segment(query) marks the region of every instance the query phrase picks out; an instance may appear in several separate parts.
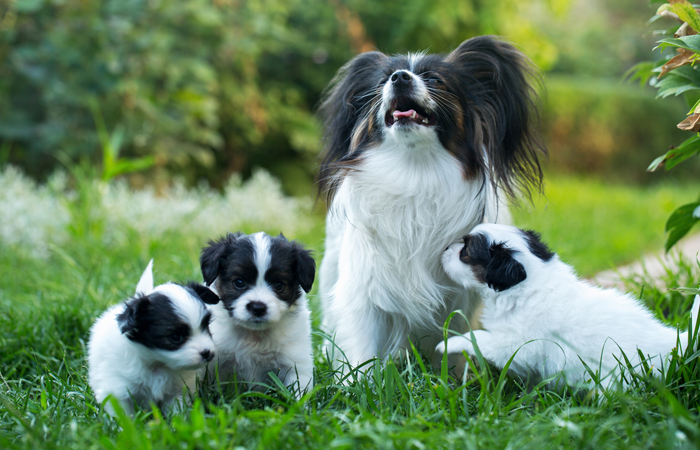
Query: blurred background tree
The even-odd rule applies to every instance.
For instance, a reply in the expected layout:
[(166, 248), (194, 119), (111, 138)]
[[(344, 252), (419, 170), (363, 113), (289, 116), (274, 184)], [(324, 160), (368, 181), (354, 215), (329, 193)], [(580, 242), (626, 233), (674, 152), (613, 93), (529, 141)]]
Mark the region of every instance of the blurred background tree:
[(128, 157), (154, 156), (155, 166), (145, 173), (129, 175), (133, 184), (167, 183), (173, 174), (184, 176), (191, 184), (203, 179), (220, 188), (232, 172), (248, 176), (254, 167), (264, 167), (281, 179), (288, 193), (309, 194), (320, 149), (319, 126), (313, 112), (323, 90), (339, 67), (355, 54), (376, 48), (387, 53), (426, 50), (446, 53), (471, 36), (496, 33), (519, 45), (547, 74), (542, 126), (555, 170), (591, 173), (644, 182), (655, 178), (643, 172), (651, 159), (670, 144), (682, 141), (674, 126), (684, 116), (684, 107), (668, 102), (653, 102), (653, 93), (620, 84), (623, 71), (648, 57), (654, 38), (640, 39), (651, 10), (644, 0), (557, 0), (408, 0), (401, 2), (369, 0), (27, 0), (0, 0), (0, 162), (16, 163), (36, 179), (43, 179), (58, 165), (57, 152), (98, 162), (102, 152), (90, 103), (98, 103), (108, 130), (123, 131), (122, 154)]

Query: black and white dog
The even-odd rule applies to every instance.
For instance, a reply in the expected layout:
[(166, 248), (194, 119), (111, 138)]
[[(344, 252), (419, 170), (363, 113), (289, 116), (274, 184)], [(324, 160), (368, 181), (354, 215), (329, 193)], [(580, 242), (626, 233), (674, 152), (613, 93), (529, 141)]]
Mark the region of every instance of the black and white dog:
[(269, 371), (276, 372), (285, 385), (291, 387), (299, 396), (313, 385), (313, 369), (310, 316), (305, 294), (310, 291), (315, 277), (315, 263), (309, 251), (282, 236), (273, 237), (261, 232), (250, 235), (229, 234), (217, 241), (211, 241), (202, 251), (200, 259), (204, 281), (215, 290), (222, 301), (213, 308), (214, 318), (211, 327), (218, 355), (209, 366), (211, 376), (217, 371), (221, 380), (228, 380), (234, 372), (247, 383), (267, 383)]
[[(503, 225), (483, 224), (464, 237), (464, 243), (451, 245), (443, 254), (443, 265), (450, 277), (466, 288), (475, 289), (481, 294), (484, 304), (480, 322), (485, 330), (473, 330), (473, 336), (484, 358), (502, 369), (515, 353), (510, 370), (521, 378), (534, 382), (554, 377), (549, 385), (562, 387), (557, 376), (562, 373), (567, 384), (575, 385), (590, 378), (584, 363), (592, 370), (598, 371), (604, 388), (620, 379), (617, 372), (623, 351), (632, 365), (638, 367), (640, 360), (637, 349), (642, 350), (654, 367), (660, 368), (676, 344), (687, 345), (689, 336), (659, 322), (636, 298), (613, 289), (599, 288), (577, 278), (572, 268), (558, 259), (540, 239), (537, 233)], [(464, 351), (473, 356), (475, 352), (470, 333), (449, 338), (446, 342), (447, 353), (460, 353)], [(696, 297), (692, 312), (692, 324), (697, 322), (700, 297)], [(445, 352), (445, 343), (441, 342), (435, 350)]]
[[(115, 397), (127, 414), (133, 414), (135, 405), (147, 410), (152, 402), (165, 412), (169, 410), (180, 410), (188, 400), (182, 397), (184, 387), (193, 390), (197, 375), (202, 375), (204, 367), (215, 355), (214, 344), (208, 327), (211, 317), (207, 304), (218, 304), (219, 298), (207, 287), (192, 282), (186, 285), (167, 283), (154, 288), (151, 260), (137, 285), (135, 295), (124, 303), (113, 306), (100, 316), (91, 329), (88, 347), (89, 383), (98, 402), (102, 403), (109, 394)], [(108, 414), (115, 415), (115, 410), (108, 402), (105, 407)]]
[[(379, 52), (362, 53), (344, 66), (330, 86), (319, 111), (325, 123), (325, 154), (319, 176), (322, 188), (330, 197), (325, 255), (319, 273), (324, 327), (353, 366), (373, 357), (386, 358), (407, 347), (409, 337), (421, 342), (422, 348), (430, 353), (441, 337), (441, 325), (452, 310), (472, 311), (478, 302), (448, 279), (440, 265), (441, 250), (484, 221), (508, 221), (506, 207), (499, 208), (498, 192), (512, 196), (531, 185), (540, 186), (541, 172), (538, 157), (544, 150), (537, 137), (536, 92), (531, 83), (537, 79), (529, 60), (516, 48), (491, 36), (469, 39), (448, 55), (411, 54), (391, 57)], [(343, 358), (336, 352), (331, 358)]]

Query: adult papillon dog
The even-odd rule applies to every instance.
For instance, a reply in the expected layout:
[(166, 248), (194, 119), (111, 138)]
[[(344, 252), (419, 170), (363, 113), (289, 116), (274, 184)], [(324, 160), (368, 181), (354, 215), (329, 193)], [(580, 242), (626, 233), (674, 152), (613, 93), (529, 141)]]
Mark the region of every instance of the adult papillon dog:
[(355, 366), (373, 357), (385, 359), (408, 347), (409, 339), (430, 353), (441, 338), (441, 326), (450, 312), (457, 309), (473, 313), (480, 300), (449, 279), (439, 265), (442, 251), (482, 222), (508, 221), (508, 212), (501, 199), (529, 193), (531, 186), (540, 187), (542, 174), (538, 157), (546, 153), (538, 138), (537, 75), (530, 61), (512, 45), (488, 36), (469, 39), (448, 55), (420, 53), (392, 57), (376, 51), (360, 54), (342, 67), (328, 89), (318, 111), (325, 124), (325, 151), (319, 176), (321, 192), (327, 194), (329, 202), (326, 231), (326, 248), (320, 271), (320, 293), (323, 310), (323, 328), (335, 341), (326, 348), (333, 360), (344, 360)]

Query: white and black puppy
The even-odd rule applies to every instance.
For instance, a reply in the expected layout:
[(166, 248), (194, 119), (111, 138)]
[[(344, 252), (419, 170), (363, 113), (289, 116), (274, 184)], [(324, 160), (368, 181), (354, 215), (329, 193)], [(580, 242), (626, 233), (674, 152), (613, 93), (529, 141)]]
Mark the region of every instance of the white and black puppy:
[(216, 365), (221, 380), (228, 380), (234, 372), (245, 381), (251, 383), (265, 383), (269, 380), (268, 372), (276, 372), (282, 381), (296, 392), (298, 397), (313, 386), (313, 366), (310, 315), (305, 294), (310, 291), (315, 277), (315, 263), (309, 251), (296, 242), (287, 240), (284, 236), (273, 237), (261, 232), (250, 235), (229, 234), (217, 241), (211, 241), (202, 251), (200, 259), (204, 281), (213, 288), (221, 298), (221, 303), (213, 308), (214, 318), (211, 327), (218, 357), (210, 364), (210, 375), (216, 373)]
[[(481, 222), (508, 221), (508, 209), (498, 206), (498, 192), (512, 196), (542, 182), (538, 157), (545, 152), (537, 137), (536, 91), (531, 83), (537, 79), (530, 61), (513, 46), (490, 36), (469, 39), (448, 55), (414, 54), (391, 56), (378, 52), (362, 53), (343, 67), (331, 84), (319, 110), (325, 125), (325, 154), (319, 176), (321, 188), (329, 196), (326, 248), (319, 275), (324, 327), (353, 366), (373, 357), (386, 358), (407, 347), (410, 337), (430, 354), (440, 338), (440, 326), (452, 310), (472, 311), (478, 302), (446, 277), (440, 265), (441, 249), (456, 241)], [(333, 358), (343, 358), (336, 352)]]
[[(558, 375), (563, 375), (566, 382), (573, 386), (590, 378), (584, 363), (592, 370), (598, 371), (604, 388), (619, 380), (618, 371), (623, 351), (633, 366), (639, 366), (640, 360), (637, 349), (649, 356), (650, 363), (659, 368), (676, 344), (687, 345), (687, 333), (681, 333), (679, 340), (677, 330), (661, 323), (636, 298), (615, 289), (603, 289), (578, 279), (571, 267), (563, 262), (542, 243), (537, 233), (503, 225), (483, 224), (464, 237), (464, 243), (451, 245), (443, 254), (443, 266), (450, 277), (465, 287), (478, 290), (484, 301), (481, 322), (484, 330), (472, 331), (477, 345), (486, 360), (501, 368), (516, 354), (509, 369), (520, 377), (535, 382), (555, 376), (550, 383), (553, 387), (561, 386)], [(475, 355), (470, 333), (448, 338), (446, 345), (447, 353), (465, 352)], [(692, 312), (693, 324), (697, 321), (700, 299), (696, 297)], [(445, 352), (445, 342), (437, 345), (436, 351)]]
[[(135, 405), (148, 410), (152, 402), (165, 412), (179, 409), (187, 402), (182, 396), (184, 387), (192, 391), (197, 376), (202, 374), (205, 366), (215, 355), (214, 344), (209, 329), (211, 314), (206, 304), (216, 304), (220, 300), (211, 290), (200, 284), (192, 282), (186, 285), (167, 283), (153, 288), (152, 259), (137, 284), (135, 296), (120, 304), (113, 306), (100, 316), (91, 329), (88, 347), (89, 383), (98, 402), (103, 402), (109, 394), (117, 399), (127, 414), (133, 414)], [(109, 414), (114, 415), (112, 404), (108, 403), (104, 406)]]

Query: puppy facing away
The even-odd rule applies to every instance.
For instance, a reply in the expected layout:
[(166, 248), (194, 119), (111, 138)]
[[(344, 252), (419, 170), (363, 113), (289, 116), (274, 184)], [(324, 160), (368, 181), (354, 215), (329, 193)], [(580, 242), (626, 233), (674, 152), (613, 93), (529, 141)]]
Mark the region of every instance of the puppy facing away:
[(441, 250), (483, 222), (508, 221), (508, 212), (501, 200), (541, 184), (540, 156), (546, 153), (538, 138), (536, 73), (528, 59), (513, 46), (491, 36), (470, 38), (449, 54), (414, 54), (391, 56), (378, 52), (362, 53), (342, 67), (328, 89), (318, 112), (325, 124), (325, 151), (319, 175), (321, 191), (329, 197), (325, 252), (319, 274), (324, 328), (344, 355), (327, 346), (331, 359), (345, 360), (355, 366), (373, 357), (386, 358), (399, 355), (411, 339), (430, 355), (441, 338), (440, 325), (455, 308), (471, 313), (480, 303), (446, 276), (440, 264)]
[[(219, 299), (211, 290), (200, 284), (192, 282), (186, 285), (167, 283), (153, 288), (152, 259), (137, 285), (135, 295), (122, 304), (114, 305), (99, 317), (91, 329), (88, 347), (89, 383), (100, 403), (109, 395), (114, 396), (128, 414), (133, 414), (136, 405), (147, 410), (152, 402), (165, 412), (179, 409), (184, 405), (183, 388), (193, 389), (197, 376), (202, 374), (204, 367), (215, 355), (213, 342), (209, 329), (211, 314), (206, 304), (217, 304)], [(116, 414), (111, 404), (107, 403), (105, 407), (110, 416)]]
[(283, 236), (273, 237), (261, 232), (249, 235), (238, 232), (209, 243), (202, 251), (200, 259), (204, 281), (215, 290), (222, 301), (213, 308), (214, 316), (211, 328), (218, 355), (209, 366), (210, 375), (215, 375), (217, 367), (220, 380), (229, 380), (235, 372), (242, 380), (252, 384), (265, 383), (269, 380), (268, 373), (272, 371), (300, 397), (304, 391), (313, 387), (313, 366), (310, 315), (305, 294), (311, 290), (315, 275), (315, 263), (309, 251), (304, 249), (296, 241), (289, 241)]
[[(453, 244), (444, 251), (442, 261), (448, 275), (466, 288), (475, 289), (481, 294), (484, 304), (481, 320), (484, 330), (472, 331), (477, 345), (486, 360), (502, 369), (515, 353), (510, 370), (520, 377), (535, 383), (554, 376), (549, 386), (559, 388), (557, 375), (562, 374), (566, 382), (573, 386), (590, 378), (583, 362), (593, 371), (599, 370), (602, 386), (608, 387), (619, 379), (616, 375), (623, 351), (633, 366), (638, 367), (640, 362), (637, 348), (650, 357), (648, 361), (655, 367), (662, 367), (667, 356), (677, 344), (688, 345), (687, 332), (681, 333), (679, 338), (677, 330), (661, 323), (636, 298), (613, 289), (603, 289), (578, 279), (570, 266), (564, 263), (542, 243), (537, 233), (503, 225), (481, 224), (464, 237), (464, 243)], [(439, 352), (475, 354), (471, 334), (450, 337), (435, 348)], [(697, 320), (700, 297), (696, 297), (692, 312), (693, 330)]]

